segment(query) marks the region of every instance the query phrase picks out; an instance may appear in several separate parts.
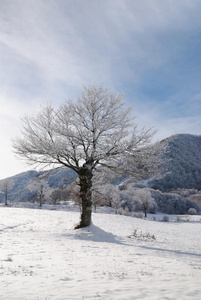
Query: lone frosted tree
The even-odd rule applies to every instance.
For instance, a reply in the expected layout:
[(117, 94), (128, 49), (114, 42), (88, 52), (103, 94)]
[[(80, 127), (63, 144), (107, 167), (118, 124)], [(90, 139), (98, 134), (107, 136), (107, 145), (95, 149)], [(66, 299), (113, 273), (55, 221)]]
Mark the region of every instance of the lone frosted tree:
[(46, 199), (50, 198), (51, 194), (52, 194), (53, 190), (48, 184), (45, 180), (38, 177), (35, 178), (29, 182), (28, 187), (29, 190), (33, 192), (36, 192), (38, 202), (40, 207), (44, 204)]
[(156, 204), (154, 199), (151, 195), (151, 192), (149, 190), (143, 189), (138, 189), (140, 190), (136, 191), (135, 197), (137, 201), (141, 204), (142, 209), (145, 215), (145, 218), (147, 218), (147, 215), (148, 211), (152, 205)]
[(5, 206), (9, 205), (8, 204), (8, 195), (9, 191), (13, 188), (14, 184), (13, 180), (11, 179), (5, 179), (1, 181), (0, 184), (0, 193), (3, 193), (4, 194)]
[(156, 159), (156, 152), (150, 143), (153, 133), (149, 130), (138, 131), (131, 112), (131, 108), (124, 108), (121, 94), (111, 93), (102, 86), (98, 87), (94, 85), (84, 87), (81, 95), (76, 102), (69, 100), (67, 101), (57, 109), (54, 109), (51, 104), (41, 108), (40, 113), (35, 116), (26, 116), (23, 120), (22, 137), (13, 141), (13, 146), (17, 154), (32, 164), (39, 165), (49, 166), (61, 165), (72, 169), (79, 175), (80, 195), (82, 202), (81, 222), (75, 227), (78, 228), (89, 226), (91, 222), (92, 206), (92, 179), (95, 168), (114, 169), (125, 174), (127, 171), (133, 174), (137, 177), (142, 177), (153, 169), (153, 163)]

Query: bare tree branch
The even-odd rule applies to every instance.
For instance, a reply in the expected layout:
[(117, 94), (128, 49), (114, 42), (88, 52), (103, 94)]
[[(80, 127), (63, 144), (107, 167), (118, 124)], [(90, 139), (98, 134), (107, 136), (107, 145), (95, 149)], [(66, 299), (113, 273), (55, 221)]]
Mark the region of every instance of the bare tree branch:
[(17, 155), (25, 159), (30, 163), (34, 165), (41, 164), (47, 166), (59, 165), (69, 167), (79, 174), (80, 186), (80, 193), (82, 200), (82, 209), (89, 217), (87, 221), (83, 212), (82, 226), (87, 226), (91, 221), (91, 191), (93, 171), (98, 167), (102, 166), (116, 172), (129, 174), (137, 178), (141, 178), (154, 173), (156, 170), (159, 148), (156, 144), (153, 148), (151, 141), (154, 133), (151, 129), (139, 131), (133, 117), (131, 108), (124, 108), (122, 100), (122, 95), (111, 93), (102, 86), (98, 87), (94, 85), (90, 86), (85, 86), (77, 102), (71, 100), (67, 101), (58, 109), (54, 109), (50, 103), (46, 106), (42, 108), (40, 113), (35, 116), (28, 116), (23, 119), (22, 128), (22, 136), (13, 142), (13, 147)]

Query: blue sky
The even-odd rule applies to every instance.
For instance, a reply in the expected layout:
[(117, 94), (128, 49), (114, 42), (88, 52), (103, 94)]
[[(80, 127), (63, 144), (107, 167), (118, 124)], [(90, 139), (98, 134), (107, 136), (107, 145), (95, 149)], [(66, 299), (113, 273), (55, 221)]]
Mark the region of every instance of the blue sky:
[(182, 133), (201, 134), (201, 0), (195, 0), (33, 0), (0, 0), (0, 114), (0, 136), (1, 140), (0, 155), (0, 179), (13, 175), (28, 169), (26, 165), (14, 157), (11, 145), (11, 139), (20, 135), (20, 118), (27, 114), (36, 112), (40, 106), (50, 100), (57, 105), (70, 98), (75, 99), (80, 94), (83, 84), (94, 83), (103, 84), (112, 91), (123, 93), (126, 105), (133, 105), (133, 112), (140, 127), (157, 129), (156, 139), (160, 140), (173, 134)]

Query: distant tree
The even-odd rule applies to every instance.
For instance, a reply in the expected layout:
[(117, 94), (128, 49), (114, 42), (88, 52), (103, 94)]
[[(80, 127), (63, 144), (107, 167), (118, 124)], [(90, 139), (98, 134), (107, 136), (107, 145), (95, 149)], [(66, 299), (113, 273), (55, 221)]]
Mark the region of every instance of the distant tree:
[(108, 202), (109, 206), (115, 209), (115, 213), (117, 214), (118, 213), (118, 209), (121, 208), (124, 203), (121, 198), (120, 195), (120, 191), (117, 186), (111, 184), (107, 184), (104, 188), (103, 190), (103, 194), (105, 199)]
[(150, 191), (146, 189), (138, 189), (135, 194), (135, 196), (134, 196), (136, 200), (140, 203), (143, 213), (144, 211), (145, 217), (146, 219), (147, 215), (147, 214), (150, 208), (155, 204), (155, 200), (154, 199), (151, 195)]
[(76, 181), (74, 181), (74, 182), (68, 185), (66, 189), (66, 191), (68, 194), (70, 199), (74, 201), (76, 205), (79, 205), (80, 207), (82, 200), (81, 202), (80, 191), (79, 183)]
[(96, 188), (97, 189), (93, 189), (92, 193), (92, 197), (93, 201), (94, 210), (96, 213), (97, 206), (105, 205), (106, 203), (106, 201), (103, 196), (101, 189), (101, 186), (100, 189)]
[(58, 188), (53, 190), (52, 195), (51, 193), (52, 202), (54, 205), (60, 203), (61, 201), (66, 202), (68, 199), (69, 201), (69, 193), (67, 189), (65, 189), (58, 187)]
[(130, 209), (132, 214), (133, 214), (134, 211), (136, 206), (136, 201), (134, 197), (134, 196), (136, 192), (136, 188), (135, 187), (134, 188), (132, 183), (128, 183), (128, 184), (125, 183), (124, 185), (119, 188), (124, 191), (125, 191), (125, 192), (128, 196), (129, 198), (128, 205)]
[(151, 176), (156, 171), (156, 167), (158, 163), (158, 157), (159, 147), (151, 145), (151, 141), (154, 134), (151, 130), (138, 130), (130, 109), (123, 108), (122, 96), (115, 93), (111, 93), (102, 86), (98, 87), (94, 85), (92, 86), (85, 86), (77, 102), (69, 101), (65, 102), (61, 107), (55, 109), (49, 104), (41, 109), (41, 112), (35, 116), (28, 116), (23, 119), (23, 137), (17, 139), (12, 143), (16, 154), (25, 159), (31, 164), (48, 166), (61, 165), (72, 169), (78, 174), (80, 191), (79, 192), (82, 203), (82, 210), (80, 223), (75, 228), (85, 227), (91, 224), (92, 202), (92, 180), (94, 171), (97, 167), (125, 174), (129, 174), (137, 178)]
[(52, 195), (53, 190), (48, 184), (45, 180), (38, 177), (37, 177), (30, 181), (30, 183), (28, 185), (28, 189), (33, 192), (36, 192), (37, 197), (37, 201), (38, 201), (40, 207), (42, 207), (42, 206), (49, 197), (50, 199), (51, 193)]
[(13, 188), (14, 184), (13, 180), (12, 180), (8, 178), (9, 179), (5, 179), (0, 182), (0, 193), (3, 193), (4, 195), (5, 202), (5, 206), (9, 205), (8, 204), (8, 192)]
[(92, 187), (92, 202), (94, 207), (95, 213), (96, 211), (97, 206), (109, 205), (108, 204), (109, 201), (105, 194), (105, 188), (109, 183), (110, 180), (109, 179), (107, 175), (108, 175), (101, 171), (102, 172), (94, 172), (93, 176)]

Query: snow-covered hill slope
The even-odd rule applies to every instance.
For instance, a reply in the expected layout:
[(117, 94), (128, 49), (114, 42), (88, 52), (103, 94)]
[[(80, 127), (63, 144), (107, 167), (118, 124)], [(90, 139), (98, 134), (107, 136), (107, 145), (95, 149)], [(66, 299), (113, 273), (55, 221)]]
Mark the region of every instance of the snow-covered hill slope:
[[(7, 300), (85, 300), (89, 299), (122, 300), (148, 299), (153, 300), (172, 299), (177, 300), (200, 300), (201, 296), (200, 278), (201, 274), (201, 225), (200, 216), (195, 216), (197, 221), (185, 223), (149, 221), (116, 215), (93, 214), (93, 225), (85, 229), (74, 231), (72, 226), (79, 221), (79, 213), (70, 211), (55, 211), (0, 207), (0, 300)], [(137, 230), (134, 237), (132, 233)]]
[[(35, 178), (35, 177), (40, 175), (41, 176), (48, 182), (49, 186), (54, 188), (61, 187), (65, 187), (69, 184), (75, 181), (77, 177), (76, 173), (73, 170), (63, 167), (55, 169), (51, 172), (43, 171), (44, 172), (30, 171), (24, 172), (16, 175), (9, 178), (9, 180), (13, 181), (14, 185), (12, 189), (8, 192), (8, 201), (12, 203), (13, 202), (15, 202), (28, 201), (31, 195), (31, 193), (28, 187), (29, 182)], [(0, 193), (0, 203), (5, 201), (4, 200), (4, 194)], [(5, 181), (8, 179), (4, 179), (0, 181), (1, 183), (1, 181)]]
[[(187, 189), (196, 189), (201, 190), (201, 136), (186, 134), (178, 134), (161, 141), (162, 144), (167, 145), (167, 151), (164, 155), (164, 160), (167, 164), (167, 168), (168, 174), (162, 178), (157, 180), (147, 181), (150, 188), (157, 189), (163, 192), (175, 190), (180, 188)], [(25, 172), (9, 178), (14, 182), (13, 188), (8, 193), (8, 202), (14, 202), (29, 201), (32, 193), (28, 190), (27, 186), (32, 179), (40, 174), (47, 175), (46, 179), (51, 187), (57, 188), (58, 187), (64, 187), (76, 180), (77, 176), (75, 172), (70, 169), (63, 167), (52, 171), (52, 173), (31, 171)], [(124, 176), (112, 181), (114, 184), (118, 184), (125, 180), (125, 176)], [(4, 201), (4, 194), (0, 194), (0, 203)]]
[(169, 173), (163, 178), (158, 180), (154, 180), (150, 185), (154, 188), (163, 191), (175, 190), (179, 188), (190, 189), (196, 189), (201, 190), (201, 136), (186, 134), (178, 134), (170, 137), (160, 142), (167, 146), (167, 151), (164, 156), (164, 158), (167, 162), (166, 163), (167, 170)]

